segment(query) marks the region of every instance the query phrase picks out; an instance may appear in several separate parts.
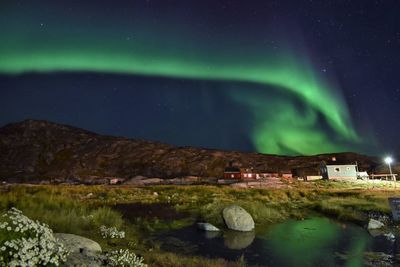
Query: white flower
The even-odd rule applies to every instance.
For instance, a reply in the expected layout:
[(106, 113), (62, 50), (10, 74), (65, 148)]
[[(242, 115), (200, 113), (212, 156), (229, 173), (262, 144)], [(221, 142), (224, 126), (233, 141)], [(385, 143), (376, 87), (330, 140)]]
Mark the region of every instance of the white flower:
[(107, 227), (103, 225), (103, 226), (100, 227), (100, 231), (102, 236), (104, 239), (109, 238), (113, 239), (114, 238), (119, 238), (121, 239), (125, 238), (125, 232), (123, 231), (119, 231), (114, 227), (107, 228)]
[[(54, 266), (58, 266), (63, 262), (65, 262), (68, 251), (62, 246), (58, 244), (56, 239), (54, 238), (52, 230), (45, 224), (30, 219), (22, 214), (22, 212), (14, 208), (13, 208), (1, 217), (5, 222), (0, 222), (0, 230), (7, 226), (6, 230), (15, 232), (16, 239), (7, 240), (1, 244), (0, 242), (0, 266), (46, 266), (50, 263)], [(15, 228), (8, 226), (9, 225), (15, 225)]]

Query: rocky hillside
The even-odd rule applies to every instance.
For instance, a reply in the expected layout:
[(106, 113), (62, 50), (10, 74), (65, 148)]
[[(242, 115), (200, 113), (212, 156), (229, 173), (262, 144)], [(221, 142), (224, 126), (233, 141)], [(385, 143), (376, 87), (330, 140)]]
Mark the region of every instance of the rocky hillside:
[(53, 179), (77, 179), (81, 180), (109, 178), (111, 177), (130, 178), (137, 176), (168, 178), (188, 176), (215, 177), (222, 177), (224, 168), (231, 162), (240, 167), (252, 167), (256, 169), (271, 172), (289, 171), (294, 170), (300, 175), (318, 173), (318, 167), (321, 161), (328, 161), (334, 156), (340, 161), (349, 163), (358, 162), (361, 170), (371, 170), (379, 166), (379, 160), (354, 153), (327, 154), (321, 155), (292, 157), (230, 151), (222, 151), (189, 147), (176, 147), (162, 143), (108, 136), (101, 135), (81, 129), (45, 121), (27, 120), (20, 123), (10, 124), (0, 128), (0, 180), (11, 181), (39, 181)]

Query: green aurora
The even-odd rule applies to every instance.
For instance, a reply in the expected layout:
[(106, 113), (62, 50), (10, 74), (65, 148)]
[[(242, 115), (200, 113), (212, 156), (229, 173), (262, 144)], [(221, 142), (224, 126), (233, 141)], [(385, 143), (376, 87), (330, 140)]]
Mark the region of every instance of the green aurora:
[[(115, 26), (93, 32), (70, 21), (62, 22), (70, 27), (55, 26), (37, 30), (40, 21), (31, 17), (32, 22), (25, 18), (25, 26), (17, 22), (13, 29), (7, 28), (0, 30), (6, 41), (0, 43), (0, 73), (14, 75), (30, 72), (44, 73), (57, 71), (92, 72), (140, 75), (239, 83), (242, 88), (248, 83), (265, 86), (265, 90), (278, 90), (293, 96), (306, 107), (304, 112), (299, 112), (292, 102), (284, 99), (270, 100), (267, 95), (255, 95), (244, 88), (240, 90), (232, 89), (231, 94), (232, 98), (249, 108), (254, 115), (254, 126), (250, 133), (252, 141), (258, 152), (278, 154), (313, 154), (325, 152), (336, 152), (348, 150), (360, 141), (352, 125), (348, 110), (339, 90), (319, 77), (306, 56), (297, 54), (287, 46), (275, 51), (262, 50), (257, 46), (253, 50), (248, 47), (230, 46), (228, 42), (230, 37), (226, 37), (227, 41), (209, 40), (205, 43), (197, 44), (190, 34), (188, 29), (177, 29), (169, 36), (155, 28), (131, 25), (136, 34), (133, 42), (112, 31)], [(320, 116), (329, 127), (329, 132), (319, 127), (318, 120)]]

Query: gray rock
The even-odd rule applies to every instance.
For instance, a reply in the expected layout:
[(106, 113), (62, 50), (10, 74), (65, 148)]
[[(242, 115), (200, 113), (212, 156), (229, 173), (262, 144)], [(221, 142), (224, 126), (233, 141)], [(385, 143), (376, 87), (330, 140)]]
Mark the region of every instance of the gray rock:
[[(364, 262), (363, 261), (363, 266), (368, 267), (374, 267), (378, 266), (383, 267), (390, 267), (394, 266), (394, 256), (392, 255), (386, 254), (382, 252), (365, 252), (363, 256)], [(351, 255), (347, 258), (355, 257)]]
[(84, 251), (81, 252), (83, 253), (77, 253), (75, 252), (68, 255), (67, 260), (64, 264), (63, 266), (68, 267), (95, 267), (106, 266), (106, 262), (107, 260), (106, 256), (103, 255), (98, 252)]
[(249, 231), (253, 230), (255, 226), (254, 221), (250, 214), (245, 210), (241, 207), (236, 205), (232, 205), (225, 208), (222, 213), (224, 221), (229, 229), (239, 231)]
[(124, 184), (132, 185), (141, 184), (141, 181), (145, 179), (147, 179), (147, 177), (141, 176), (136, 176), (130, 179), (125, 181)]
[(372, 230), (377, 229), (384, 227), (384, 224), (383, 223), (379, 221), (374, 219), (370, 219), (368, 223), (368, 230)]
[(76, 252), (81, 253), (83, 249), (84, 250), (95, 252), (102, 252), (100, 245), (96, 242), (90, 239), (80, 236), (72, 234), (60, 233), (55, 233), (54, 236), (71, 252)]
[(163, 182), (164, 180), (160, 178), (149, 178), (141, 176), (138, 176), (127, 181), (123, 183), (129, 185), (141, 186), (148, 185), (159, 184)]
[(209, 223), (197, 223), (197, 225), (198, 229), (206, 231), (220, 231), (220, 229)]
[(100, 246), (97, 242), (81, 236), (71, 234), (59, 233), (55, 233), (54, 235), (70, 252), (64, 265), (64, 266), (69, 267), (94, 267), (103, 266), (105, 261), (105, 257), (101, 254), (102, 250)]
[(394, 242), (396, 241), (396, 237), (395, 236), (393, 233), (390, 232), (382, 235), (389, 241)]

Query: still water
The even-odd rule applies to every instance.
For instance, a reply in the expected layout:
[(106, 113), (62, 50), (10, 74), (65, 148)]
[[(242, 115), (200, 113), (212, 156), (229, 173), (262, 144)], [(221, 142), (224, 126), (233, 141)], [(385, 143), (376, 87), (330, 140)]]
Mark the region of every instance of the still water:
[[(288, 221), (284, 223), (273, 225), (261, 233), (256, 234), (253, 232), (243, 233), (231, 231), (217, 232), (204, 232), (193, 226), (160, 234), (156, 238), (163, 243), (161, 249), (178, 253), (193, 255), (200, 255), (211, 258), (223, 258), (229, 260), (236, 260), (242, 256), (249, 265), (264, 266), (300, 267), (310, 267), (319, 266), (323, 267), (338, 266), (356, 267), (361, 266), (376, 266), (379, 262), (384, 264), (378, 266), (397, 266), (394, 256), (398, 250), (396, 241), (383, 236), (373, 237), (364, 229), (358, 226), (350, 224), (341, 224), (325, 218), (314, 218), (300, 221)], [(382, 258), (386, 258), (388, 262), (383, 262)]]

